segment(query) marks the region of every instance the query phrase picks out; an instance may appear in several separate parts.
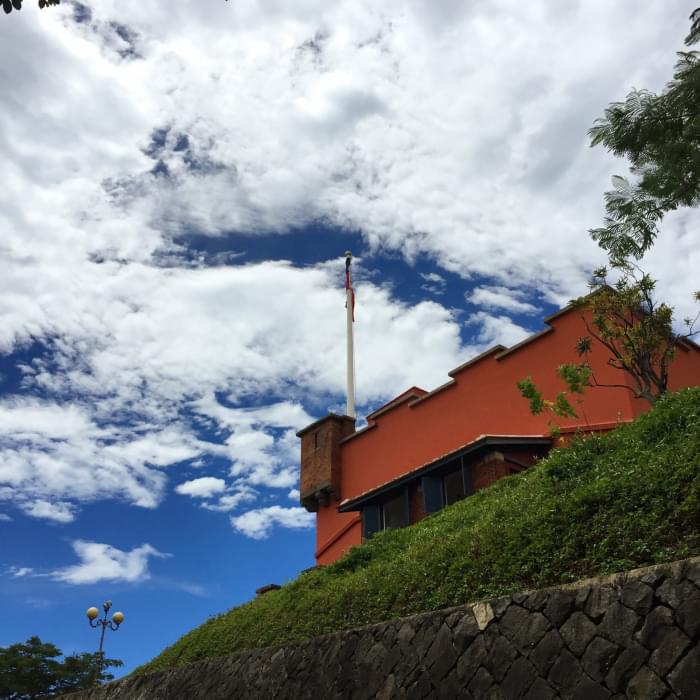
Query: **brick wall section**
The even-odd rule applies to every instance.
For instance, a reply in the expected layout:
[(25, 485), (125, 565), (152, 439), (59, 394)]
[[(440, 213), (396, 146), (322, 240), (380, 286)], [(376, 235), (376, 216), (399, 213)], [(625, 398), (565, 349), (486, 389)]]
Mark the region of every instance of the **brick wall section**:
[(425, 511), (424, 498), (421, 484), (419, 480), (417, 480), (413, 483), (409, 484), (409, 523), (413, 524), (421, 520), (426, 516)]
[(313, 428), (301, 434), (300, 491), (302, 504), (308, 508), (311, 503), (307, 500), (312, 498), (317, 491), (325, 489), (330, 490), (335, 498), (340, 497), (340, 451), (339, 444), (340, 440), (355, 431), (355, 421), (345, 416), (339, 416), (332, 414), (316, 423)]
[(472, 464), (471, 469), (472, 490), (477, 491), (492, 485), (501, 478), (512, 473), (510, 465), (494, 455)]
[(70, 696), (74, 700), (221, 700), (233, 698), (341, 700), (346, 699), (475, 699), (588, 700), (629, 698), (656, 700), (697, 698), (700, 678), (700, 557), (673, 564), (642, 569), (605, 579), (593, 579), (569, 586), (512, 595), (474, 604), (411, 617), (313, 639), (288, 646), (264, 649), (202, 662), (164, 672), (118, 682)]

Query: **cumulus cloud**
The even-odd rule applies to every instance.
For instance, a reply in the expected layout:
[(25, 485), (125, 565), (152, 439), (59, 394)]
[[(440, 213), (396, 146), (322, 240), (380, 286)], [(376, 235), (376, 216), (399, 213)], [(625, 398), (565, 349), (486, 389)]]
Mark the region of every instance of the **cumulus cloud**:
[(506, 316), (497, 316), (489, 314), (485, 312), (478, 312), (469, 316), (468, 323), (476, 326), (479, 330), (477, 338), (482, 343), (484, 348), (499, 344), (503, 345), (507, 347), (517, 344), (528, 336), (532, 334), (531, 331), (519, 325)]
[(194, 498), (208, 498), (225, 490), (226, 484), (224, 479), (212, 477), (202, 477), (184, 482), (176, 486), (175, 491), (182, 495), (187, 495)]
[(161, 558), (166, 558), (171, 555), (160, 552), (149, 544), (145, 544), (128, 551), (123, 551), (107, 544), (79, 540), (72, 543), (73, 549), (80, 560), (78, 564), (54, 571), (51, 575), (56, 580), (77, 585), (90, 584), (102, 581), (116, 582), (121, 581), (133, 583), (142, 581), (150, 578), (148, 566), (150, 557)]
[[(438, 269), (422, 278), (429, 294), (440, 294), (446, 270), (478, 286), (468, 299), (481, 309), (463, 323), (454, 311), (432, 300), (407, 305), (388, 288), (364, 279), (357, 284), (357, 403), (379, 402), (413, 384), (433, 387), (445, 381), (447, 371), (491, 343), (513, 344), (530, 332), (506, 315), (536, 312), (529, 290), (536, 288), (544, 301), (563, 302), (579, 292), (602, 255), (584, 232), (602, 221), (602, 193), (619, 165), (599, 149), (589, 149), (585, 131), (608, 103), (636, 84), (659, 89), (669, 77), (690, 9), (671, 13), (663, 4), (587, 3), (424, 3), (310, 0), (303, 3), (188, 3), (175, 13), (164, 3), (107, 0), (91, 5), (88, 19), (66, 2), (38, 21), (20, 12), (0, 46), (0, 85), (6, 100), (0, 118), (4, 184), (0, 195), (0, 354), (39, 344), (42, 352), (22, 364), (24, 398), (0, 401), (0, 495), (34, 517), (69, 523), (83, 502), (115, 494), (129, 504), (152, 509), (166, 494), (166, 467), (183, 462), (206, 464), (211, 455), (226, 461), (231, 483), (200, 505), (217, 510), (232, 511), (272, 486), (285, 494), (296, 485), (298, 457), (295, 430), (341, 400), (343, 384), (342, 260), (303, 268), (281, 261), (246, 263), (244, 239), (218, 257), (194, 252), (183, 235), (287, 234), (313, 221), (360, 233), (369, 252), (401, 254), (408, 263), (427, 257)], [(648, 260), (663, 295), (687, 316), (700, 253), (694, 239), (697, 211), (670, 215)], [(198, 420), (220, 432), (217, 444), (200, 440)], [(296, 520), (268, 514), (281, 527)]]
[(219, 512), (227, 512), (232, 511), (242, 504), (256, 500), (259, 494), (259, 492), (245, 483), (243, 480), (238, 480), (228, 492), (220, 496), (214, 501), (203, 503), (202, 507), (209, 510)]
[(24, 504), (23, 509), (26, 514), (32, 517), (43, 519), (60, 523), (67, 523), (72, 522), (75, 518), (73, 506), (68, 503), (57, 501), (52, 502), (39, 499), (33, 501), (29, 501)]
[(72, 522), (76, 511), (72, 501), (87, 502), (104, 497), (105, 493), (142, 507), (153, 508), (160, 502), (165, 484), (165, 476), (159, 468), (200, 454), (199, 443), (185, 431), (179, 432), (174, 425), (155, 428), (146, 424), (131, 426), (99, 426), (91, 404), (60, 402), (31, 398), (8, 398), (0, 402), (0, 482), (3, 486), (0, 499), (11, 499), (28, 515), (61, 523)]
[(499, 309), (515, 313), (533, 314), (539, 311), (538, 307), (524, 300), (526, 293), (522, 290), (515, 290), (500, 286), (495, 286), (483, 285), (476, 288), (465, 295), (466, 300), (475, 305), (484, 307), (490, 310)]
[(232, 408), (224, 406), (211, 395), (196, 401), (195, 407), (198, 413), (214, 421), (223, 438), (223, 451), (231, 461), (230, 475), (239, 479), (238, 483), (281, 488), (288, 488), (298, 481), (298, 441), (295, 435), (296, 431), (313, 421), (300, 404), (287, 401), (257, 408)]
[(272, 529), (277, 526), (293, 529), (305, 529), (313, 527), (316, 517), (301, 507), (283, 507), (275, 505), (270, 507), (255, 509), (230, 518), (233, 529), (253, 539), (263, 539), (269, 536)]

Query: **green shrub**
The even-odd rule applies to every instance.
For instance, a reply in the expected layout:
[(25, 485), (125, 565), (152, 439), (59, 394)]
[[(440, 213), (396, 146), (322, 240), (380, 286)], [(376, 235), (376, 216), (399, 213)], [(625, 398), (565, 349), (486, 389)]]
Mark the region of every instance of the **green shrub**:
[(689, 556), (700, 553), (700, 387), (662, 397), (650, 412), (604, 436), (577, 437), (570, 446), (553, 451), (549, 457), (523, 473), (508, 478), (408, 528), (380, 533), (371, 541), (353, 549), (335, 564), (308, 572), (281, 588), (210, 620), (189, 633), (135, 673), (158, 670), (203, 658), (283, 643), (415, 613), (460, 604), (528, 588), (536, 588)]

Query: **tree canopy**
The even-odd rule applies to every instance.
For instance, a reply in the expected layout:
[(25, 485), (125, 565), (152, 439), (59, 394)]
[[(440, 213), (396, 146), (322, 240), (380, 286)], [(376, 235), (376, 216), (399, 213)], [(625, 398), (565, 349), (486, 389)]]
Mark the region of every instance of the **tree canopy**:
[[(7, 14), (11, 13), (13, 9), (18, 11), (22, 9), (23, 0), (2, 0), (2, 6), (5, 13)], [(60, 4), (60, 0), (38, 0), (38, 5), (40, 9), (42, 9), (48, 6), (54, 6)]]
[[(592, 146), (601, 144), (616, 155), (628, 157), (633, 180), (617, 175), (612, 177), (614, 189), (605, 193), (606, 215), (604, 226), (591, 230), (591, 235), (613, 260), (620, 261), (630, 257), (639, 259), (652, 245), (658, 233), (658, 226), (665, 214), (682, 206), (696, 206), (700, 201), (700, 54), (696, 51), (680, 51), (671, 81), (659, 95), (646, 90), (631, 90), (624, 102), (612, 102), (589, 131)], [(700, 7), (691, 14), (691, 29), (685, 40), (687, 47), (700, 41)]]
[[(517, 383), (522, 396), (528, 400), (533, 415), (547, 410), (559, 417), (576, 417), (577, 413), (569, 397), (581, 397), (587, 388), (616, 386), (627, 390), (652, 404), (668, 390), (668, 370), (678, 344), (696, 334), (695, 328), (700, 316), (684, 319), (686, 333), (676, 333), (673, 328), (673, 308), (654, 298), (655, 280), (629, 262), (618, 264), (623, 273), (613, 285), (607, 281), (608, 268), (602, 267), (595, 271), (589, 286), (591, 291), (589, 295), (572, 300), (571, 305), (580, 312), (587, 335), (580, 337), (576, 343), (576, 351), (583, 361), (561, 365), (556, 371), (568, 390), (560, 392), (553, 400), (545, 399), (529, 377)], [(589, 359), (594, 343), (602, 345), (608, 353), (607, 364), (622, 371), (632, 380), (630, 384), (610, 384), (598, 381)], [(700, 291), (694, 297), (700, 303)]]
[(105, 672), (106, 668), (122, 666), (122, 662), (114, 659), (105, 659), (99, 654), (86, 653), (66, 656), (61, 660), (62, 653), (55, 645), (41, 641), (39, 637), (33, 636), (24, 643), (19, 643), (0, 649), (0, 700), (36, 700), (91, 687), (95, 683), (112, 680), (114, 675)]

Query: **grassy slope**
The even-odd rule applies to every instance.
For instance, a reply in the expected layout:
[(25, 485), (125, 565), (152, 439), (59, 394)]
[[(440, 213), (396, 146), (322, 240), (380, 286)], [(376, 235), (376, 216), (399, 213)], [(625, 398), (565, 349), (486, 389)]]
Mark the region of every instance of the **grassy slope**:
[(136, 673), (183, 664), (201, 658), (277, 644), (414, 613), (464, 603), (527, 588), (540, 587), (700, 553), (700, 387), (667, 397), (633, 424), (621, 427), (608, 435), (577, 440), (571, 447), (559, 449), (529, 471), (506, 479), (409, 528), (382, 533), (331, 566), (308, 572), (284, 587), (212, 619), (187, 634)]

